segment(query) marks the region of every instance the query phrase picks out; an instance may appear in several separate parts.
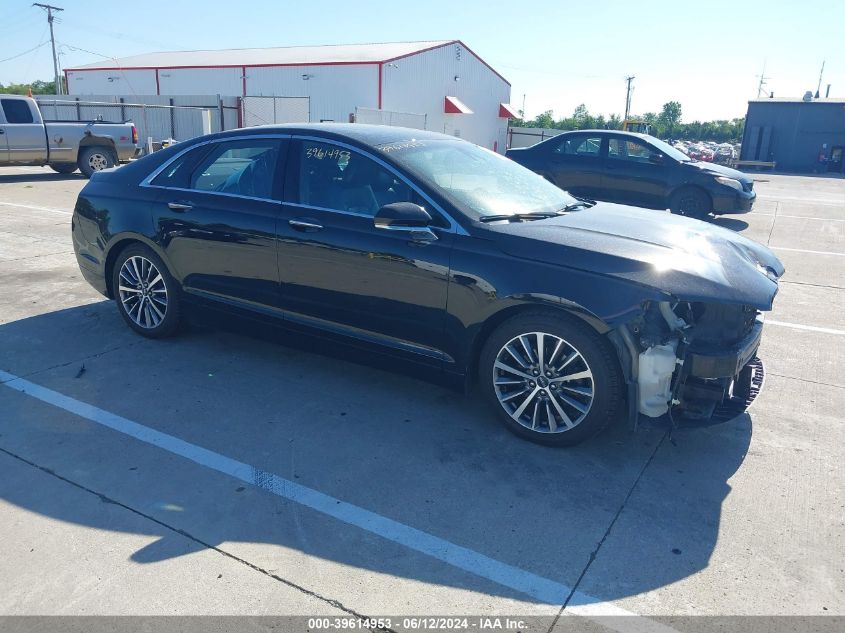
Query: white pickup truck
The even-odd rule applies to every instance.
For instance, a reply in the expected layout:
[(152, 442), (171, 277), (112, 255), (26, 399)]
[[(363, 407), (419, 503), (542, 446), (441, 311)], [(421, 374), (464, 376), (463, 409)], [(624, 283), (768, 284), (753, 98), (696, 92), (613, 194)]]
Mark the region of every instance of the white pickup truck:
[(48, 165), (58, 173), (73, 173), (77, 168), (88, 178), (93, 172), (112, 167), (121, 162), (127, 162), (139, 152), (137, 128), (130, 122), (122, 123), (63, 121), (44, 121), (36, 101), (30, 97), (11, 95), (0, 95), (0, 165)]

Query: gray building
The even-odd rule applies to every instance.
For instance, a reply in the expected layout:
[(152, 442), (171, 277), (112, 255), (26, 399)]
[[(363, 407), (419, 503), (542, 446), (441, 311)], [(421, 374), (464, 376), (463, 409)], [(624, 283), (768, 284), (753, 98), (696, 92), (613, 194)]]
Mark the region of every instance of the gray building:
[(777, 171), (801, 173), (833, 172), (844, 173), (845, 167), (845, 99), (818, 99), (770, 98), (749, 101), (740, 160), (775, 162)]

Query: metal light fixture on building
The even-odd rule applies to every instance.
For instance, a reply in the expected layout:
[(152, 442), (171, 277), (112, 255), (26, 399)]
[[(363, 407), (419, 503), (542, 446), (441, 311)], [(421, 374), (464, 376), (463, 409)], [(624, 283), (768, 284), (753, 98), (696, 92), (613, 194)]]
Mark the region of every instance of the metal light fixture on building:
[(302, 80), (306, 80), (306, 81), (314, 77), (314, 75), (312, 74), (302, 74), (301, 76)]
[(460, 76), (459, 75), (455, 75), (454, 77), (454, 81), (457, 82), (461, 81), (460, 80)]

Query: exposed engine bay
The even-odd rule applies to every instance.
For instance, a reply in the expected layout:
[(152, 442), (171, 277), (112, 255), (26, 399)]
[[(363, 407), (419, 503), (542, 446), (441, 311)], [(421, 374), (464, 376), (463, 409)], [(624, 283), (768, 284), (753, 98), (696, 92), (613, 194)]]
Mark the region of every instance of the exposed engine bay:
[(709, 422), (718, 408), (726, 403), (748, 403), (757, 383), (762, 380), (762, 367), (756, 357), (761, 337), (763, 323), (761, 313), (751, 305), (661, 301), (645, 303), (640, 317), (618, 328), (612, 339), (625, 348), (621, 355), (628, 384), (629, 416), (634, 424), (639, 413), (652, 419), (667, 415), (671, 421)]

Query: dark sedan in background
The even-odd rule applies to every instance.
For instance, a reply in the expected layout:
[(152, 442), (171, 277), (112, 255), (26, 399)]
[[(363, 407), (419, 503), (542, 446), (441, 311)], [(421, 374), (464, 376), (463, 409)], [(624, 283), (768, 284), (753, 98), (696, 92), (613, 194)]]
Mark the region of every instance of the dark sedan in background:
[(80, 193), (72, 218), (72, 236), (79, 268), (93, 287), (114, 300), (126, 324), (141, 335), (157, 338), (173, 334), (192, 306), (233, 313), (332, 341), (359, 357), (361, 348), (457, 378), (463, 385), (476, 378), (483, 395), (510, 431), (546, 444), (571, 444), (592, 435), (614, 419), (665, 415), (709, 419), (716, 405), (743, 393), (761, 336), (760, 312), (770, 310), (784, 266), (767, 248), (730, 231), (701, 222), (612, 204), (581, 202), (513, 161), (460, 139), (418, 130), (355, 124), (322, 124), (244, 129), (198, 138), (156, 153), (121, 168), (96, 173)]
[(648, 135), (604, 130), (585, 130), (564, 133), (530, 147), (508, 150), (507, 156), (541, 175), (554, 184), (576, 196), (658, 209), (670, 209), (676, 213), (703, 219), (709, 214), (745, 213), (751, 209), (756, 197), (752, 179), (741, 172), (721, 165), (694, 160), (666, 143)]

